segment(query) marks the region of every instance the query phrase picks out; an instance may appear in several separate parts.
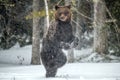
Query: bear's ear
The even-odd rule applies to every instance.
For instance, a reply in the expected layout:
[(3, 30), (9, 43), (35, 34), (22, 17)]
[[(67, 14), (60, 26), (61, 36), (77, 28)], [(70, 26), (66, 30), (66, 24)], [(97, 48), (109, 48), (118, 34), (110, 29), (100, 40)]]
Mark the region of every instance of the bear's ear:
[(71, 9), (71, 5), (67, 5), (66, 7), (70, 9)]
[(56, 10), (60, 7), (58, 5), (55, 5), (55, 10)]

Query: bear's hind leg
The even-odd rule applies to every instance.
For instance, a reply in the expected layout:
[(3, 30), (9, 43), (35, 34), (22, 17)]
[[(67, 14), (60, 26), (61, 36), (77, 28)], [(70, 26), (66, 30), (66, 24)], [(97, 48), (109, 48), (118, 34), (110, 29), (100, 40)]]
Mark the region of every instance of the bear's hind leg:
[(68, 61), (67, 60), (66, 56), (62, 51), (60, 52), (59, 53), (55, 59), (54, 60), (55, 62), (54, 63), (58, 69), (59, 68), (62, 67), (64, 65), (66, 65), (64, 64)]
[(57, 68), (48, 68), (46, 71), (46, 77), (55, 77), (55, 76), (57, 72)]

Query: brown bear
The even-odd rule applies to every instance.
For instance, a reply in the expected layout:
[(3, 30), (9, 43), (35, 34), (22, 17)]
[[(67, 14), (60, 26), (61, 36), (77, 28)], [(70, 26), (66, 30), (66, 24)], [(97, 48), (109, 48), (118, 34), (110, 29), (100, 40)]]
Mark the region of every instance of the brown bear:
[(62, 48), (68, 49), (72, 46), (69, 45), (74, 42), (74, 44), (76, 39), (75, 36), (74, 37), (73, 32), (71, 22), (71, 16), (70, 5), (68, 6), (57, 6), (56, 4), (55, 9), (56, 9), (55, 16), (55, 20), (51, 22), (51, 23), (47, 32), (43, 38), (42, 46), (41, 55), (41, 59), (44, 66), (46, 70), (46, 77), (55, 77), (57, 70), (57, 69), (61, 67), (66, 63), (67, 59), (65, 55), (62, 51)]

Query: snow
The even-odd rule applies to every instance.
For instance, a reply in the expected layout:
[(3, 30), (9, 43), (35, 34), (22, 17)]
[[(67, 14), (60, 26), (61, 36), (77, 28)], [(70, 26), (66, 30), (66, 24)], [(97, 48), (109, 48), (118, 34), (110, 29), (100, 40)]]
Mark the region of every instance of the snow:
[[(102, 60), (104, 60), (104, 58), (96, 53), (92, 53), (92, 48), (78, 50), (74, 50), (76, 60), (75, 63), (71, 63), (71, 64), (66, 63), (66, 65), (59, 69), (55, 78), (45, 78), (45, 70), (43, 66), (44, 65), (30, 65), (31, 57), (31, 51), (32, 47), (30, 46), (28, 46), (20, 48), (17, 43), (16, 45), (9, 50), (1, 50), (0, 53), (0, 80), (120, 80), (120, 63), (83, 63), (84, 62), (98, 62)], [(111, 57), (116, 59), (116, 57), (112, 56)], [(67, 51), (64, 50), (65, 54)], [(119, 56), (118, 58), (120, 59)], [(79, 64), (78, 62), (79, 60)], [(82, 63), (80, 63), (81, 61)]]
[[(20, 49), (19, 44), (17, 44), (14, 46), (9, 50), (1, 50), (0, 53), (0, 63), (5, 63), (20, 64), (30, 64), (31, 58), (31, 53), (32, 49), (31, 51), (32, 47), (30, 44), (30, 46), (26, 46), (21, 48)], [(76, 61), (80, 59), (82, 59), (79, 61), (83, 62), (85, 61), (88, 62), (82, 58), (85, 58), (91, 54), (92, 50), (91, 48), (87, 48), (89, 49), (75, 50), (74, 49), (74, 54)], [(63, 50), (66, 54), (67, 56), (67, 51), (65, 50)]]
[(9, 50), (1, 50), (0, 53), (0, 63), (5, 63), (18, 64), (30, 64), (31, 58), (31, 51), (32, 47), (31, 46), (27, 46), (20, 48), (18, 44), (17, 44)]
[(55, 78), (45, 78), (45, 70), (43, 66), (41, 65), (23, 65), (25, 66), (21, 65), (22, 66), (18, 65), (10, 65), (6, 64), (2, 65), (1, 63), (0, 72), (0, 80), (120, 80), (120, 68), (119, 70), (120, 64), (118, 63), (96, 63), (98, 64), (94, 63), (73, 63), (71, 64), (67, 64), (63, 67), (59, 69), (57, 74)]

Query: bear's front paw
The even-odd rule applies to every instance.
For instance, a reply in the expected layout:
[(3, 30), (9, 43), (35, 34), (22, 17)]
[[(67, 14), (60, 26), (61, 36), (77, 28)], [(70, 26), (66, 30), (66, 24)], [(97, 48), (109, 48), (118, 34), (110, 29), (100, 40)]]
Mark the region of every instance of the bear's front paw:
[(68, 43), (61, 42), (61, 46), (62, 48), (68, 50), (66, 49), (70, 49), (70, 44)]
[(77, 47), (79, 43), (79, 38), (78, 40), (77, 36), (71, 44), (72, 49), (73, 48)]

